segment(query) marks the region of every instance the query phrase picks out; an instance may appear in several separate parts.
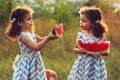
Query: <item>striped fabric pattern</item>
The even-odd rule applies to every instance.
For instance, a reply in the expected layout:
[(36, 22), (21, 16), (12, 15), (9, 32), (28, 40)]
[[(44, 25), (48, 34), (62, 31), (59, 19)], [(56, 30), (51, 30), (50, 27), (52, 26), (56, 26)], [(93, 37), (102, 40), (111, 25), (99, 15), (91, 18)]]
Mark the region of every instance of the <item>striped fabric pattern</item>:
[(25, 35), (29, 36), (31, 40), (32, 40), (36, 43), (37, 42), (35, 38), (34, 33), (26, 33), (22, 32), (18, 39), (18, 41), (20, 48), (21, 54), (16, 56), (15, 60), (13, 64), (14, 71), (12, 80), (47, 80), (47, 79), (44, 66), (41, 55), (40, 54), (38, 51), (31, 50), (30, 48), (20, 42), (20, 40), (21, 36)]
[[(93, 54), (95, 55), (91, 54), (82, 54), (81, 56), (80, 54), (74, 63), (70, 73), (67, 80), (107, 80), (107, 74), (106, 70), (105, 63), (101, 55), (99, 54)], [(83, 40), (84, 42), (89, 41), (89, 42), (98, 41), (98, 42), (103, 41), (103, 38), (99, 39), (94, 37), (89, 38), (91, 37), (85, 37), (85, 32), (81, 32), (79, 33), (78, 34), (78, 38)]]

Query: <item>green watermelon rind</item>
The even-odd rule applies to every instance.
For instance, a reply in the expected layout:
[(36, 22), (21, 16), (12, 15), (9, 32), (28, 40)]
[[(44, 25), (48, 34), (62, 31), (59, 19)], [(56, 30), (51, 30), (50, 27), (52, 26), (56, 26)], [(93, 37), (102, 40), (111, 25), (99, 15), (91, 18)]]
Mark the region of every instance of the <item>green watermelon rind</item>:
[[(100, 54), (100, 52), (95, 52), (89, 51), (85, 49), (83, 50), (86, 50), (88, 54)], [(79, 46), (78, 41), (78, 39), (76, 39), (76, 44), (78, 48), (83, 49), (83, 48)], [(109, 48), (103, 51), (109, 51), (110, 45)], [(106, 41), (109, 42), (110, 44), (110, 41)]]
[(52, 34), (55, 35), (56, 35), (56, 32), (55, 27), (57, 26), (54, 26), (52, 30)]

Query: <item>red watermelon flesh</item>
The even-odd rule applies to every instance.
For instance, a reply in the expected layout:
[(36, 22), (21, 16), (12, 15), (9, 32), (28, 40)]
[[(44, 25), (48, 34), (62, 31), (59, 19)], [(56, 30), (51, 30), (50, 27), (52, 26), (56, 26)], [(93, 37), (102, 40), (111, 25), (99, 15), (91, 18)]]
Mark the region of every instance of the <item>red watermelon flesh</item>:
[(56, 31), (57, 35), (61, 36), (61, 34), (62, 36), (64, 31), (63, 28), (63, 23), (60, 24), (56, 26)]
[(48, 80), (57, 80), (57, 75), (53, 70), (47, 69), (46, 68), (46, 73)]
[(110, 41), (96, 42), (83, 42), (82, 40), (78, 39), (77, 38), (77, 43), (79, 47), (88, 51), (89, 52), (98, 53), (99, 52), (106, 51), (110, 46)]
[(60, 24), (55, 26), (53, 29), (52, 33), (58, 36), (58, 37), (62, 37), (63, 33), (64, 33), (63, 24), (63, 23)]

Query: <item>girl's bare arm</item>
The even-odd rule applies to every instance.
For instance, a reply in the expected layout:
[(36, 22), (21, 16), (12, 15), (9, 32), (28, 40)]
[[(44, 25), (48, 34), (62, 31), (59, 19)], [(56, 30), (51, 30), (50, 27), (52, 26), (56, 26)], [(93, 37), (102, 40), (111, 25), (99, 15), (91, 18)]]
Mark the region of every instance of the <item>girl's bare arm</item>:
[(55, 35), (49, 34), (49, 35), (43, 38), (39, 39), (39, 42), (37, 43), (35, 43), (27, 36), (26, 35), (21, 37), (21, 42), (23, 43), (32, 49), (37, 51), (44, 47), (50, 40), (53, 40), (57, 38)]

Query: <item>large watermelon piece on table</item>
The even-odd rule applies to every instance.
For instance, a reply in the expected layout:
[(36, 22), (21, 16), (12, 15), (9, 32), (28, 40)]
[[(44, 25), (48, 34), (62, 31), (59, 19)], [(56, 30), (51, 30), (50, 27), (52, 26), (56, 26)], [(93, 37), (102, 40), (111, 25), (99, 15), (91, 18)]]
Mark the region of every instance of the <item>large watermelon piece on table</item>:
[(102, 52), (108, 50), (110, 47), (110, 41), (96, 42), (84, 42), (80, 39), (75, 40), (77, 41), (77, 45), (81, 48), (87, 51), (88, 53), (97, 54), (100, 52)]
[(57, 25), (55, 25), (52, 31), (52, 34), (59, 36), (57, 37), (62, 37), (63, 33), (64, 33), (63, 24), (62, 22), (61, 24)]
[(46, 69), (46, 73), (47, 77), (48, 80), (57, 80), (57, 74), (55, 73), (56, 72), (50, 69)]

